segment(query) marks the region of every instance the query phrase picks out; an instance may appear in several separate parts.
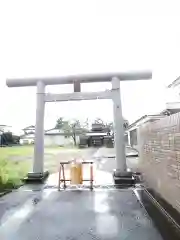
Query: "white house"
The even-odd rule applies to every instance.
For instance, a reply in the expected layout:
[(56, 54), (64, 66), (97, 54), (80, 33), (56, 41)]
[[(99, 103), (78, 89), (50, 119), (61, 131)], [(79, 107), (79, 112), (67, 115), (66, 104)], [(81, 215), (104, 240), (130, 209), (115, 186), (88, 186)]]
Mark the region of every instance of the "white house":
[(22, 129), (25, 135), (26, 134), (34, 134), (35, 132), (35, 126), (33, 125), (31, 125), (27, 127), (23, 129)]
[(34, 144), (35, 134), (35, 127), (36, 126), (33, 125), (29, 126), (21, 130), (25, 133), (24, 134), (20, 136), (20, 144)]
[[(44, 142), (45, 146), (63, 146), (74, 145), (74, 141), (71, 133), (64, 132), (63, 130), (59, 129), (50, 129), (45, 132), (44, 138)], [(79, 136), (80, 135), (76, 134), (76, 143), (79, 144)]]
[(27, 134), (23, 135), (20, 137), (20, 144), (24, 145), (27, 144), (34, 144), (34, 140), (35, 136), (34, 134), (28, 134), (26, 135)]
[[(71, 133), (64, 132), (63, 130), (52, 128), (54, 129), (47, 130), (45, 131), (44, 136), (44, 145), (47, 146), (63, 146), (74, 145), (74, 141), (73, 136)], [(20, 144), (34, 144), (35, 136), (35, 126), (31, 126), (33, 125), (30, 126), (23, 129), (24, 133), (20, 138)], [(78, 130), (76, 134), (76, 143), (79, 144), (79, 135), (81, 135), (81, 129)]]

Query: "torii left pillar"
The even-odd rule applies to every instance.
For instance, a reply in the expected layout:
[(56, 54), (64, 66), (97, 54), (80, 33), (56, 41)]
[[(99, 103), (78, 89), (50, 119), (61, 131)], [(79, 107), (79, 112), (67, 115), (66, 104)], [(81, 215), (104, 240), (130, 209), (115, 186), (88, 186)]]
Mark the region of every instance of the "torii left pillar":
[(47, 170), (45, 173), (44, 170), (44, 121), (45, 101), (45, 85), (42, 81), (38, 81), (37, 84), (36, 103), (36, 117), (35, 136), (35, 140), (34, 155), (33, 168), (33, 172), (28, 173), (28, 180), (32, 181), (32, 180), (36, 181), (42, 180), (47, 177), (48, 173)]

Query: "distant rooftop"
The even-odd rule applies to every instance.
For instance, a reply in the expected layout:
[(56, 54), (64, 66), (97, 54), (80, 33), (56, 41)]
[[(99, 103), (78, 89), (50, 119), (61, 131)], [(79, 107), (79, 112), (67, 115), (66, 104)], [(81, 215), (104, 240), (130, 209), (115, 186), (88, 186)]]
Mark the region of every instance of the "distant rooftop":
[(159, 114), (149, 115), (145, 115), (138, 119), (136, 121), (129, 125), (127, 129), (125, 130), (127, 131), (135, 129), (139, 127), (140, 125), (145, 123), (149, 121), (155, 121), (165, 117), (165, 114), (161, 113)]
[(180, 83), (180, 76), (176, 78), (172, 83), (168, 85), (168, 88), (173, 88), (179, 85)]
[(12, 126), (0, 124), (0, 127), (12, 127)]
[(35, 127), (34, 125), (29, 125), (31, 126), (28, 126), (22, 129), (23, 130), (32, 130), (33, 129), (34, 131)]

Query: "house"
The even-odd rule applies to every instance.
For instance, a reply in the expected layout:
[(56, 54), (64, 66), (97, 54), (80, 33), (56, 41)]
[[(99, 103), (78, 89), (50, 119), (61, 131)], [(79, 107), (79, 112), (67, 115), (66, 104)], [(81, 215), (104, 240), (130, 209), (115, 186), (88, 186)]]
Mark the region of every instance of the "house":
[(56, 129), (55, 128), (45, 131), (44, 140), (44, 145), (47, 146), (55, 145), (58, 146), (62, 146), (74, 144), (73, 143), (72, 135), (68, 133), (66, 133), (62, 130), (60, 129)]
[(3, 132), (12, 132), (12, 126), (6, 125), (0, 125), (0, 131)]
[[(79, 142), (79, 137), (84, 131), (85, 130), (81, 128), (77, 129), (76, 130), (75, 134), (68, 132), (63, 131), (65, 130), (54, 128), (47, 130), (44, 133), (44, 145), (47, 146), (53, 146), (51, 145), (58, 146), (64, 146), (73, 145), (76, 140), (77, 145)], [(34, 144), (35, 136), (35, 126), (31, 125), (23, 129), (24, 133), (20, 138), (20, 144)], [(74, 138), (75, 136), (75, 140), (74, 142)]]
[(75, 140), (77, 145), (78, 143), (79, 145), (79, 140), (81, 133), (82, 135), (82, 130), (80, 129), (76, 129), (76, 133), (74, 134), (70, 132), (65, 132), (64, 130), (60, 129), (52, 128), (54, 129), (52, 129), (45, 131), (44, 140), (44, 145), (47, 146), (63, 146), (74, 145)]
[(112, 134), (111, 128), (101, 123), (93, 123), (91, 129), (91, 131), (88, 131), (84, 132), (84, 134), (80, 136), (80, 145), (81, 147), (88, 146), (101, 146), (111, 141), (112, 142), (113, 137)]
[(35, 134), (35, 126), (33, 125), (31, 125), (27, 127), (22, 129), (22, 130), (24, 133), (24, 134), (20, 136), (20, 144), (34, 144)]
[(28, 135), (25, 134), (23, 135), (21, 135), (20, 138), (20, 144), (24, 145), (27, 144), (34, 144), (35, 135), (33, 134), (26, 134)]
[(23, 129), (22, 129), (25, 135), (26, 134), (34, 134), (35, 132), (35, 126), (33, 125), (31, 125), (27, 127)]

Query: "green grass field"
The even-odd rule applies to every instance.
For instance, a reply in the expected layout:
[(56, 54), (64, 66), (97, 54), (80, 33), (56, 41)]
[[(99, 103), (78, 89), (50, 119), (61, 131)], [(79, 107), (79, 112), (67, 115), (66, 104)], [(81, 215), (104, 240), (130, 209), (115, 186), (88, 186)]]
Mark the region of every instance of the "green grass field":
[(30, 160), (21, 161), (17, 159), (20, 157), (25, 157), (33, 155), (33, 147), (31, 146), (16, 146), (14, 147), (1, 147), (0, 150), (0, 191), (4, 191), (6, 189), (10, 189), (15, 188), (21, 185), (22, 183), (21, 178), (22, 180), (30, 169), (31, 165), (31, 164)]
[(34, 150), (34, 146), (14, 146), (12, 147), (1, 147), (0, 150), (0, 192), (4, 191), (5, 189), (9, 189), (16, 188), (22, 184), (21, 178), (22, 179), (26, 176), (29, 171), (31, 171), (33, 154)]
[(33, 150), (33, 146), (14, 146), (12, 147), (1, 147), (0, 150), (0, 160), (3, 159), (7, 159), (13, 157), (23, 156), (25, 157), (33, 154), (34, 148)]

